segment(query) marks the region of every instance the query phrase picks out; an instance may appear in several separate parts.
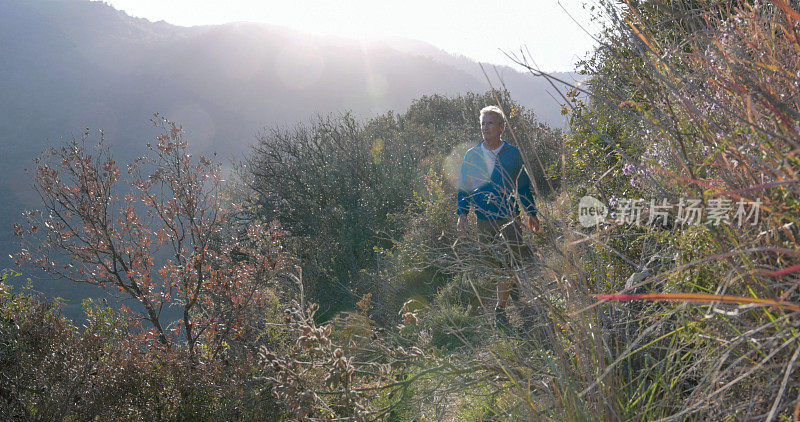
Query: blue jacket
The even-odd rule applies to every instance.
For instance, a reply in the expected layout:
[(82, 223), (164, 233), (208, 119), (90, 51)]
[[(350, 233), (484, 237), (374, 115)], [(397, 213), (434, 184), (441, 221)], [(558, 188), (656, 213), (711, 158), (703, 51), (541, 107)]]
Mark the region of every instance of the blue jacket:
[(523, 165), (522, 157), (518, 148), (504, 141), (503, 147), (497, 154), (497, 159), (493, 169), (489, 172), (485, 163), (484, 150), (479, 143), (467, 151), (463, 159), (458, 177), (457, 208), (456, 214), (465, 214), (469, 212), (470, 205), (474, 205), (476, 216), (481, 219), (496, 220), (516, 216), (518, 212), (514, 192), (518, 193), (523, 207), (531, 216), (535, 216), (537, 212), (531, 189), (531, 181)]

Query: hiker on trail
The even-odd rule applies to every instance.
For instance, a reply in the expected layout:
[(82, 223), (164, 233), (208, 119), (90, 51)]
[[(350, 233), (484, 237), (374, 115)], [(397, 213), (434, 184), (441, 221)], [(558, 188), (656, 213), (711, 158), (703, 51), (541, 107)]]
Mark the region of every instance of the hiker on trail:
[[(472, 206), (477, 218), (477, 227), (481, 243), (509, 251), (512, 260), (521, 261), (530, 256), (531, 252), (522, 239), (519, 210), (515, 198), (517, 193), (522, 206), (529, 216), (527, 226), (533, 231), (539, 232), (540, 228), (537, 212), (531, 189), (531, 181), (524, 167), (519, 149), (501, 139), (505, 126), (505, 117), (501, 109), (495, 106), (487, 106), (480, 111), (480, 119), (483, 141), (468, 150), (463, 159), (458, 177), (457, 208), (457, 227), (460, 235), (466, 235), (468, 226), (467, 214)], [(497, 304), (495, 308), (495, 323), (499, 326), (507, 326), (508, 322), (505, 309), (513, 281), (501, 277), (497, 283)]]

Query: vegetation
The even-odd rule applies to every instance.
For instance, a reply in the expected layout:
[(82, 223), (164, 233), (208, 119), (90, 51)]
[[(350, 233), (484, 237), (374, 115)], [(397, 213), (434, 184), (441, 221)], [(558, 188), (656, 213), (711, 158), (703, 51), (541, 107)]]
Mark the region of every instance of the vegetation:
[[(625, 350), (605, 357), (611, 364), (604, 379), (615, 376), (624, 393), (615, 412), (627, 418), (681, 418), (693, 414), (712, 419), (756, 417), (772, 420), (797, 415), (798, 399), (796, 316), (798, 299), (796, 291), (797, 221), (797, 163), (794, 159), (800, 106), (796, 94), (800, 73), (797, 7), (781, 1), (705, 3), (652, 1), (610, 12), (617, 20), (604, 45), (585, 66), (592, 75), (589, 103), (577, 102), (571, 119), (576, 129), (567, 141), (576, 156), (594, 152), (603, 165), (584, 160), (568, 160), (576, 194), (590, 193), (603, 198), (621, 213), (620, 197), (666, 200), (675, 205), (673, 216), (694, 197), (706, 211), (700, 225), (674, 219), (669, 224), (653, 223), (645, 211), (640, 227), (616, 226), (599, 236), (593, 252), (605, 265), (586, 266), (586, 277), (599, 291), (641, 293), (684, 294), (673, 298), (693, 299), (692, 294), (713, 294), (718, 302), (703, 307), (654, 305), (633, 310), (614, 305), (608, 310), (630, 315), (625, 336), (611, 336), (610, 350)], [(628, 274), (646, 269), (646, 276), (625, 279)], [(761, 215), (755, 218), (752, 204), (760, 204)], [(717, 222), (713, 210), (722, 211), (723, 219)], [(759, 302), (771, 302), (775, 307), (755, 306)], [(740, 306), (721, 305), (729, 299)]]
[[(361, 124), (348, 114), (325, 117), (288, 129), (275, 129), (261, 133), (253, 152), (241, 168), (253, 194), (247, 201), (254, 215), (262, 219), (280, 221), (285, 230), (292, 234), (296, 254), (300, 259), (311, 299), (321, 305), (321, 318), (329, 318), (339, 311), (353, 308), (356, 301), (364, 294), (371, 293), (376, 318), (384, 322), (386, 316), (395, 313), (405, 299), (396, 295), (398, 291), (421, 293), (434, 292), (438, 285), (405, 285), (414, 281), (390, 280), (379, 273), (388, 270), (381, 253), (392, 249), (396, 240), (415, 227), (412, 222), (425, 206), (420, 200), (427, 189), (426, 177), (453, 178), (465, 150), (478, 142), (479, 124), (475, 117), (485, 104), (497, 101), (492, 94), (463, 96), (451, 99), (439, 96), (424, 97), (414, 102), (404, 114), (389, 113)], [(549, 162), (555, 161), (559, 134), (538, 124), (533, 116), (511, 101), (505, 93), (499, 100), (515, 118), (510, 130), (531, 135), (526, 141), (542, 150), (550, 148)], [(548, 185), (543, 172), (539, 171), (536, 179), (543, 192)], [(445, 196), (454, 193), (449, 185)], [(535, 132), (525, 131), (524, 127), (535, 128)]]
[[(122, 176), (105, 148), (90, 154), (84, 140), (45, 153), (33, 175), (45, 209), (15, 229), (25, 247), (17, 257), (72, 279), (116, 288), (136, 304), (131, 310), (86, 302), (87, 326), (79, 328), (58, 313), (58, 306), (0, 282), (0, 415), (5, 419), (487, 420), (569, 420), (800, 419), (798, 249), (800, 90), (800, 8), (785, 1), (704, 3), (656, 0), (603, 6), (609, 25), (601, 35), (603, 43), (583, 65), (591, 80), (564, 93), (572, 126), (567, 134), (548, 129), (504, 92), (418, 99), (402, 114), (390, 113), (362, 122), (347, 114), (319, 118), (307, 124), (264, 131), (238, 173), (243, 184), (222, 189), (218, 165), (203, 157), (193, 162), (177, 126), (158, 119), (164, 131), (149, 157), (129, 166), (128, 196), (114, 186)], [(534, 178), (544, 232), (523, 234), (537, 255), (527, 263), (509, 262), (501, 251), (455, 233), (455, 176), (465, 150), (476, 142), (478, 109), (496, 102), (510, 117), (505, 139), (519, 146)], [(508, 329), (493, 326), (494, 289), (499, 278), (516, 280)], [(588, 227), (577, 216), (578, 201), (589, 194), (608, 206), (606, 219)], [(692, 208), (702, 211), (695, 222), (686, 212)], [(162, 310), (177, 309), (172, 320)]]

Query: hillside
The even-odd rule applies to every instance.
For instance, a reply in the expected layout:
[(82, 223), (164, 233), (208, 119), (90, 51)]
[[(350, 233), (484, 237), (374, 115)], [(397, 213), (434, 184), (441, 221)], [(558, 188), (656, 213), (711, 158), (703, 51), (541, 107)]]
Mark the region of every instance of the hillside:
[[(507, 91), (421, 96), (406, 107), (365, 119), (346, 113), (318, 117), (288, 128), (260, 131), (240, 168), (248, 183), (234, 187), (220, 163), (194, 153), (190, 137), (167, 119), (154, 119), (156, 136), (143, 160), (109, 159), (127, 145), (100, 148), (75, 141), (36, 161), (34, 184), (44, 211), (13, 227), (25, 247), (14, 257), (45, 273), (105, 289), (79, 313), (17, 284), (29, 274), (0, 273), (0, 420), (517, 421), (606, 421), (741, 420), (800, 421), (800, 121), (800, 6), (783, 1), (702, 3), (691, 0), (651, 0), (626, 4), (601, 0), (609, 24), (598, 34), (599, 44), (580, 71), (591, 76), (581, 98), (571, 89), (568, 133), (548, 127)], [(433, 53), (415, 42), (390, 39), (388, 50), (418, 51), (422, 62)], [(297, 69), (293, 80), (313, 85), (326, 76)], [(483, 151), (500, 142), (504, 130), (516, 134), (494, 157)], [(218, 147), (218, 126), (209, 126), (206, 149)], [(202, 56), (198, 52), (164, 59), (172, 64)], [(482, 128), (485, 149), (468, 142)], [(186, 46), (205, 29), (173, 41)], [(496, 100), (501, 110), (483, 108)]]
[[(24, 170), (44, 148), (59, 139), (80, 135), (84, 128), (102, 129), (117, 158), (125, 159), (141, 153), (143, 144), (155, 136), (147, 122), (155, 111), (184, 125), (197, 151), (216, 151), (224, 161), (243, 155), (262, 127), (292, 126), (315, 115), (351, 110), (357, 117), (366, 118), (388, 111), (405, 109), (413, 99), (432, 93), (453, 95), (469, 91), (482, 92), (489, 88), (477, 63), (450, 55), (420, 41), (390, 39), (364, 44), (354, 40), (311, 35), (276, 26), (244, 23), (186, 28), (134, 18), (103, 3), (80, 0), (9, 0), (0, 2), (0, 143), (5, 149), (0, 162), (6, 173), (0, 184), (4, 200), (0, 216), (0, 256), (5, 257), (17, 246), (9, 228), (23, 209), (36, 206)], [(560, 126), (559, 108), (545, 90), (545, 82), (507, 68), (500, 69), (508, 88), (517, 92), (515, 99), (552, 125)], [(0, 267), (8, 266), (9, 260), (2, 258)]]

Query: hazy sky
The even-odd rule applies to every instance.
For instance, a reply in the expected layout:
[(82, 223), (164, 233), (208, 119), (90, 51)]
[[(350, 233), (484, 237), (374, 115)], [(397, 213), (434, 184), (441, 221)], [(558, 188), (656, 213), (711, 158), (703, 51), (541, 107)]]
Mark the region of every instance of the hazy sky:
[(497, 49), (516, 53), (525, 45), (542, 70), (571, 70), (577, 57), (581, 57), (594, 46), (591, 38), (571, 19), (570, 15), (592, 32), (596, 27), (589, 22), (587, 11), (583, 9), (582, 3), (594, 3), (593, 0), (512, 0), (483, 1), (471, 0), (414, 0), (392, 1), (370, 0), (289, 0), (279, 1), (246, 0), (103, 0), (134, 16), (146, 18), (153, 21), (163, 20), (177, 25), (188, 26), (245, 21), (278, 24), (313, 33), (370, 38), (385, 36), (400, 36), (425, 41), (451, 53), (461, 54), (480, 61), (509, 65), (513, 63)]

